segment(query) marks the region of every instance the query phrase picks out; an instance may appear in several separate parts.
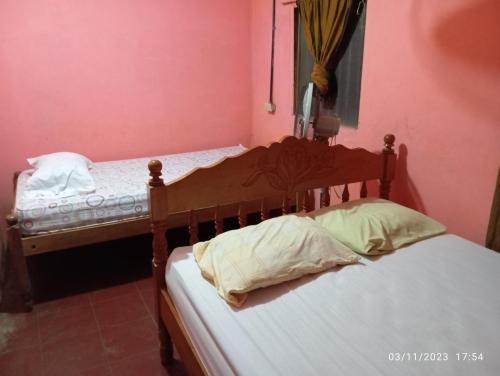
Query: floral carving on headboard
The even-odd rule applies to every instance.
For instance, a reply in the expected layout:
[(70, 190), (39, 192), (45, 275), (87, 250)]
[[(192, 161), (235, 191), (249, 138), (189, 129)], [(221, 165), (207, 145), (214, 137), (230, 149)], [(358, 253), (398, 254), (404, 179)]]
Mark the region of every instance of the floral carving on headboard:
[[(248, 178), (242, 185), (248, 187), (254, 184), (260, 176), (264, 176), (268, 182), (274, 189), (288, 193), (293, 193), (298, 184), (308, 180), (320, 178), (333, 173), (334, 166), (335, 154), (333, 149), (325, 145), (320, 145), (304, 139), (299, 140), (295, 138), (291, 137), (286, 139), (280, 144), (275, 144), (258, 160), (254, 169)], [(329, 148), (328, 152), (325, 152), (324, 148)]]

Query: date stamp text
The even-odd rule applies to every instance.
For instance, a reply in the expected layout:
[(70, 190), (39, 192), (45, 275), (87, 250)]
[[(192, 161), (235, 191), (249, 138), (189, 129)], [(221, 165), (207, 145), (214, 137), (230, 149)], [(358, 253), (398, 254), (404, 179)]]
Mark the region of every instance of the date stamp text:
[(484, 354), (481, 352), (458, 352), (454, 353), (442, 352), (389, 352), (388, 355), (388, 360), (392, 362), (444, 362), (452, 360), (463, 362), (469, 362), (484, 361)]

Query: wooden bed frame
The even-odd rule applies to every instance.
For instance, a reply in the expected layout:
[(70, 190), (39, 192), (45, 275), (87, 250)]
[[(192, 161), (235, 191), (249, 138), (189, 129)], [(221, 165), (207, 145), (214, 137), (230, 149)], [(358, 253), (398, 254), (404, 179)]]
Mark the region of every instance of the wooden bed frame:
[[(106, 222), (44, 232), (32, 235), (23, 235), (20, 227), (19, 220), (15, 206), (17, 190), (17, 183), (20, 172), (15, 172), (13, 180), (14, 203), (10, 212), (5, 218), (7, 225), (6, 232), (7, 248), (10, 255), (9, 267), (14, 269), (19, 281), (25, 311), (31, 310), (33, 304), (30, 280), (26, 266), (25, 257), (38, 254), (93, 244), (150, 233), (150, 216), (146, 215), (135, 217), (108, 221)], [(183, 215), (171, 215), (168, 221), (169, 229), (188, 225)], [(201, 220), (211, 220), (211, 213), (201, 213)], [(20, 311), (23, 308), (15, 308)]]
[[(169, 251), (165, 232), (170, 228), (170, 218), (182, 216), (189, 225), (189, 244), (198, 242), (198, 225), (201, 216), (206, 217), (207, 213), (211, 213), (217, 235), (223, 231), (223, 218), (233, 215), (238, 217), (240, 227), (245, 226), (250, 208), (258, 204), (262, 221), (269, 217), (269, 202), (279, 196), (281, 203), (282, 214), (289, 213), (291, 205), (300, 210), (311, 210), (309, 196), (310, 189), (343, 185), (342, 201), (349, 201), (348, 183), (361, 183), (360, 197), (367, 197), (366, 180), (380, 180), (379, 197), (389, 199), (391, 181), (394, 175), (396, 156), (393, 149), (395, 137), (389, 134), (384, 137), (384, 147), (382, 153), (372, 153), (364, 149), (349, 149), (341, 145), (329, 146), (322, 143), (289, 137), (267, 147), (260, 146), (233, 157), (229, 157), (210, 167), (198, 169), (168, 184), (163, 183), (161, 162), (154, 160), (150, 162), (149, 200), (153, 241), (153, 272), (155, 284), (155, 300), (159, 331), (161, 362), (167, 367), (173, 359), (174, 344), (189, 374), (207, 374), (207, 370), (189, 336), (173, 300), (168, 292), (165, 279), (165, 270)], [(327, 194), (321, 205), (329, 205), (329, 198)]]

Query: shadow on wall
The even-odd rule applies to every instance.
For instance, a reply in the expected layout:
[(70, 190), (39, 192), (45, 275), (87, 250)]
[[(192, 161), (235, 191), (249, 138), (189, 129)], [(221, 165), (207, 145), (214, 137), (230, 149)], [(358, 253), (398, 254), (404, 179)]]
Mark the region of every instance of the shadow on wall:
[(416, 53), (419, 60), (439, 87), (445, 90), (449, 96), (453, 98), (456, 103), (468, 108), (474, 109), (481, 116), (497, 120), (500, 116), (500, 104), (498, 96), (491, 95), (500, 83), (500, 50), (498, 46), (500, 39), (500, 23), (497, 18), (500, 13), (500, 0), (464, 0), (450, 5), (443, 4), (442, 7), (453, 7), (444, 15), (439, 16), (433, 8), (426, 2), (412, 1), (411, 16), (412, 38)]
[[(391, 184), (390, 200), (423, 213), (427, 214), (422, 200), (413, 181), (409, 176), (407, 166), (408, 147), (404, 144), (400, 144), (397, 155), (395, 176)], [(367, 182), (368, 193), (368, 197), (379, 197), (379, 181), (372, 180)]]
[(403, 205), (414, 209), (425, 214), (426, 212), (424, 205), (415, 185), (409, 175), (407, 167), (408, 148), (404, 143), (399, 145), (395, 176), (392, 186), (391, 200)]

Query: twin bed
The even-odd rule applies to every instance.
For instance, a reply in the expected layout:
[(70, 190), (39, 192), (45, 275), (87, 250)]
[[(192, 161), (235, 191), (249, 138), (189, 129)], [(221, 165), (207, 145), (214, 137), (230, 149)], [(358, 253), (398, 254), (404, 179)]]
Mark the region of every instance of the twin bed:
[[(32, 198), (26, 196), (27, 182), (32, 170), (27, 170), (15, 175), (15, 199), (12, 211), (7, 217), (8, 224), (15, 229), (24, 254), (30, 255), (62, 249), (149, 232), (149, 219), (147, 193), (147, 171), (145, 167), (151, 158), (139, 158), (137, 159), (94, 163), (90, 172), (96, 184), (96, 189), (94, 193), (57, 198)], [(238, 154), (245, 150), (242, 145), (200, 151), (160, 156), (156, 158), (169, 166), (165, 176), (167, 180), (173, 180), (197, 167), (210, 165), (224, 157)]]
[[(6, 216), (7, 228), (7, 246), (9, 250), (9, 268), (14, 270), (19, 282), (16, 290), (8, 294), (14, 296), (22, 296), (23, 303), (16, 303), (14, 310), (30, 310), (33, 303), (29, 276), (26, 268), (25, 257), (32, 255), (71, 248), (149, 233), (150, 223), (147, 196), (147, 164), (150, 158), (95, 163), (90, 172), (96, 184), (96, 189), (94, 193), (57, 198), (31, 198), (24, 194), (32, 169), (14, 174), (14, 202), (11, 212)], [(238, 145), (223, 148), (160, 156), (156, 158), (169, 166), (165, 177), (172, 180), (199, 166), (207, 166), (226, 156), (238, 154), (245, 150), (243, 146)], [(169, 220), (172, 226), (177, 227), (186, 224), (183, 217), (174, 216)]]
[[(349, 201), (349, 188), (360, 186), (359, 197), (367, 197), (367, 181), (375, 180), (380, 182), (379, 196), (388, 199), (395, 168), (394, 136), (386, 135), (381, 153), (322, 144), (289, 137), (268, 147), (259, 147), (246, 151), (238, 147), (225, 150), (212, 159), (196, 160), (190, 165), (175, 171), (172, 159), (160, 158), (149, 162), (150, 182), (144, 196), (122, 201), (122, 207), (135, 211), (137, 205), (150, 210), (132, 218), (116, 217), (111, 221), (52, 231), (41, 234), (22, 234), (28, 215), (16, 213), (10, 215), (9, 242), (28, 254), (69, 247), (84, 242), (103, 240), (153, 231), (153, 269), (159, 332), (161, 361), (166, 366), (172, 361), (174, 344), (189, 374), (237, 375), (317, 375), (328, 374), (351, 375), (433, 375), (494, 375), (500, 370), (500, 359), (497, 355), (500, 344), (500, 298), (496, 292), (499, 281), (500, 256), (492, 251), (453, 235), (445, 234), (411, 244), (387, 255), (364, 257), (357, 264), (341, 267), (251, 292), (242, 308), (232, 307), (219, 297), (213, 285), (203, 278), (189, 246), (172, 249), (167, 245), (166, 230), (189, 224), (189, 245), (198, 242), (199, 224), (211, 220), (216, 235), (224, 231), (225, 218), (236, 217), (241, 228), (245, 227), (250, 213), (258, 212), (262, 221), (268, 219), (273, 208), (279, 207), (282, 214), (312, 210), (311, 189), (343, 186), (342, 201)], [(137, 166), (144, 169), (147, 160), (137, 160)], [(205, 167), (222, 157), (226, 157), (213, 166)], [(320, 204), (329, 205), (327, 194)], [(89, 202), (107, 202), (105, 198)]]

